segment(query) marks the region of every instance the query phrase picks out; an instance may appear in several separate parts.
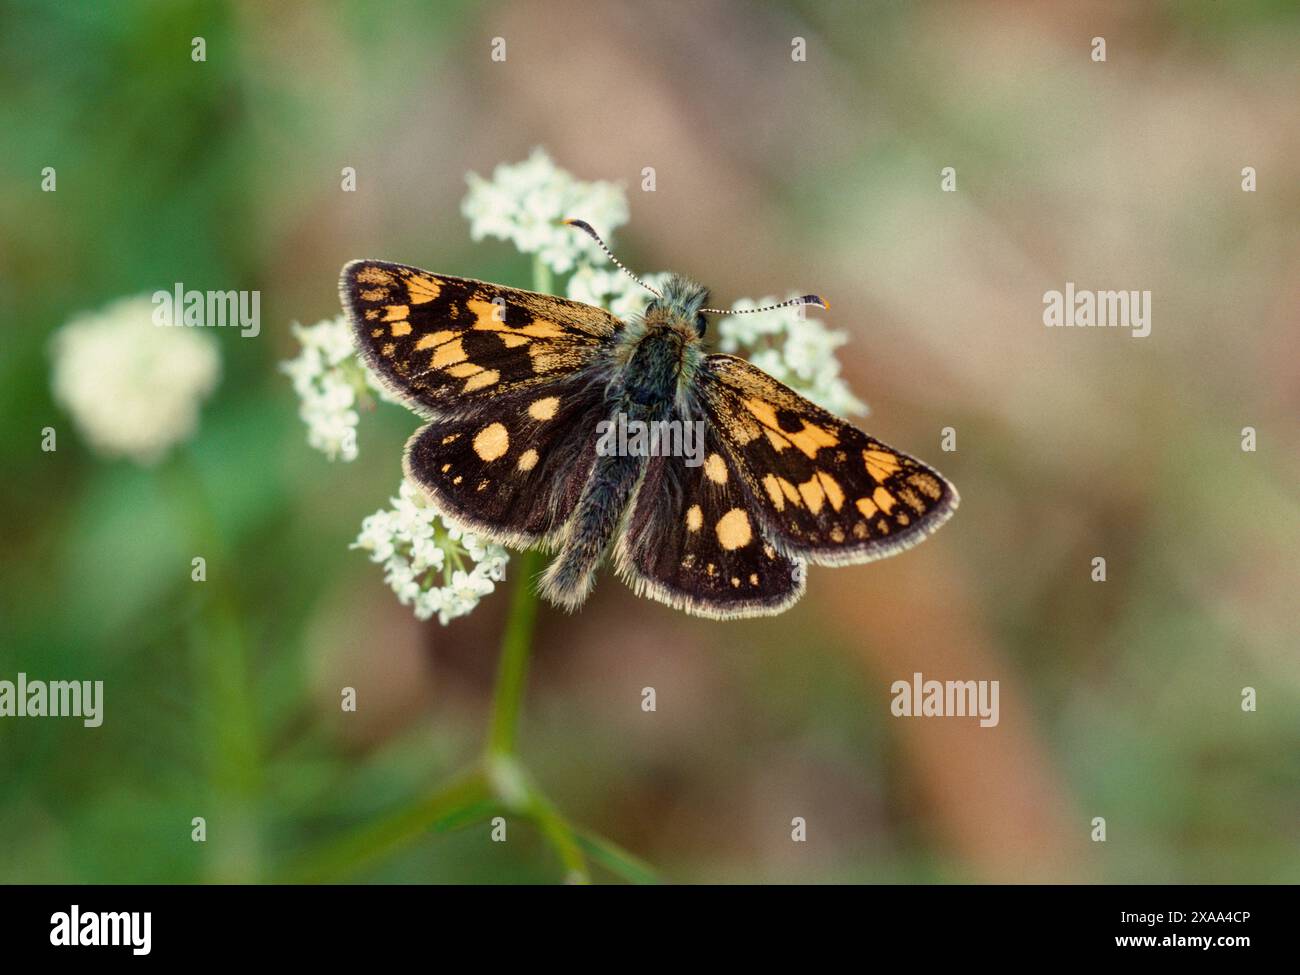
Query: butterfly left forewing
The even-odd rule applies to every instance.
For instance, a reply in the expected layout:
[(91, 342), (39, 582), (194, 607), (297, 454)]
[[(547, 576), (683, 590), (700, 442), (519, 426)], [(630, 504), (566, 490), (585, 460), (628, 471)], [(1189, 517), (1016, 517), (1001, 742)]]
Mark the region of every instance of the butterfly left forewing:
[(709, 355), (699, 378), (699, 396), (708, 422), (716, 428), (749, 489), (756, 516), (782, 548), (820, 564), (837, 565), (877, 560), (917, 544), (949, 518), (960, 501), (955, 489), (941, 474), (919, 461), (872, 438), (814, 404), (745, 361), (726, 355)]
[(622, 323), (604, 310), (564, 299), (464, 278), (435, 274), (411, 266), (361, 259), (344, 266), (340, 282), (341, 299), (352, 323), (357, 345), (372, 369), (395, 394), (428, 417), (457, 411), (510, 392), (561, 379), (595, 362)]

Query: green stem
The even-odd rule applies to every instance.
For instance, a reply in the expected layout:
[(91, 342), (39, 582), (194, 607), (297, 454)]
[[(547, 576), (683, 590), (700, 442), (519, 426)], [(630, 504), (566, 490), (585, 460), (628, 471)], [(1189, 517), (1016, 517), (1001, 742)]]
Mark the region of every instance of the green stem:
[(500, 660), (494, 696), (487, 747), (488, 757), (513, 756), (517, 751), (518, 730), (531, 652), (532, 635), (537, 612), (538, 598), (532, 579), (540, 567), (540, 552), (530, 551), (517, 557), (515, 569), (517, 575), (501, 645)]
[(533, 290), (545, 294), (551, 294), (553, 290), (553, 278), (551, 268), (541, 259), (540, 255), (534, 255), (533, 262)]

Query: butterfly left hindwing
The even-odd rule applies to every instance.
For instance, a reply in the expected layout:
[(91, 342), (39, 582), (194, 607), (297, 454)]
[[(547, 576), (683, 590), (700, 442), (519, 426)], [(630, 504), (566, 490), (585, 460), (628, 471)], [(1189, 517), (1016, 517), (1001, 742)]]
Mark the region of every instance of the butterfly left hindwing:
[(601, 387), (576, 379), (503, 393), (489, 403), (479, 403), (453, 417), (435, 419), (412, 436), (407, 446), (405, 464), (407, 475), (421, 486), (444, 514), (468, 528), (495, 541), (519, 547), (538, 545), (552, 546), (582, 493), (596, 457), (596, 426), (605, 411)]

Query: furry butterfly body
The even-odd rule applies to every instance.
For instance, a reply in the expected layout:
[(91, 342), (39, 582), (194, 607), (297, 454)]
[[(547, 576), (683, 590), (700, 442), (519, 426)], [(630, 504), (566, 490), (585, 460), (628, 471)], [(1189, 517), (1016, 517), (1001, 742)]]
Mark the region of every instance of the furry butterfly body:
[[(515, 547), (541, 547), (557, 554), (539, 583), (545, 598), (572, 611), (588, 597), (601, 562), (611, 555), (618, 572), (636, 591), (700, 616), (727, 618), (775, 614), (791, 606), (804, 592), (806, 563), (837, 565), (881, 559), (917, 543), (950, 517), (959, 502), (956, 490), (938, 472), (853, 428), (741, 359), (703, 351), (705, 288), (674, 275), (641, 315), (622, 321), (604, 310), (569, 300), (384, 262), (352, 261), (342, 271), (340, 291), (362, 354), (384, 383), (429, 422), (412, 436), (405, 455), (406, 472), (447, 516), (492, 539)], [(618, 420), (646, 425), (698, 424), (703, 433), (702, 464), (680, 456), (602, 449), (602, 431)]]

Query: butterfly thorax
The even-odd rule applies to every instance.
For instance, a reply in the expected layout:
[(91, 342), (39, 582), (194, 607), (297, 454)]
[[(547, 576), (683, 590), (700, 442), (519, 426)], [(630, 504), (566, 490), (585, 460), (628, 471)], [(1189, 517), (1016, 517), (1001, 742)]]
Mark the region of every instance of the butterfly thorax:
[(684, 277), (673, 274), (664, 286), (662, 296), (651, 301), (643, 313), (630, 319), (620, 334), (614, 357), (618, 367), (611, 387), (612, 399), (626, 407), (648, 409), (663, 419), (674, 404), (684, 407), (687, 393), (703, 356), (701, 340), (705, 322), (700, 310), (709, 297), (706, 289)]

